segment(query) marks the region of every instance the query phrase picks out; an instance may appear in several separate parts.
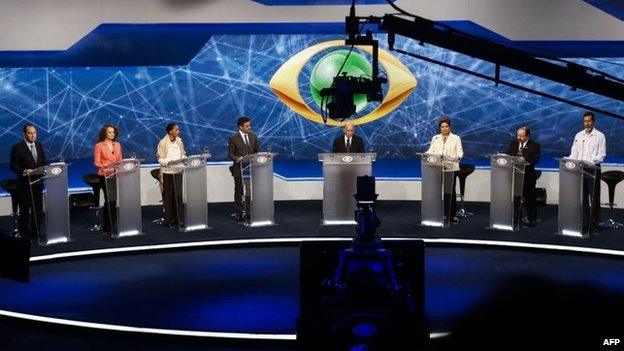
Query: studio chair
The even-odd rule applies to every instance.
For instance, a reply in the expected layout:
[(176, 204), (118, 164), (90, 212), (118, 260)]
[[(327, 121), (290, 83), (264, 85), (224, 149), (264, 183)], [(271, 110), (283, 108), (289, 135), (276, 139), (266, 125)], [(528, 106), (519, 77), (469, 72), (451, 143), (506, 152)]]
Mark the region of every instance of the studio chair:
[(92, 188), (93, 193), (94, 203), (89, 209), (95, 213), (96, 223), (89, 227), (90, 232), (97, 231), (101, 231), (102, 227), (100, 217), (100, 192), (102, 188), (98, 174), (93, 173), (83, 175), (83, 181)]
[(603, 172), (601, 174), (601, 179), (606, 183), (608, 187), (609, 197), (609, 219), (605, 222), (600, 223), (600, 226), (604, 227), (613, 228), (621, 228), (624, 226), (622, 223), (616, 222), (613, 218), (613, 211), (615, 191), (617, 184), (623, 180), (624, 180), (624, 171), (614, 170)]
[(160, 181), (160, 168), (157, 168), (150, 170), (150, 175), (157, 181), (159, 189), (159, 191), (161, 194), (161, 198), (160, 202), (163, 203), (162, 210), (162, 214), (160, 219), (153, 220), (152, 223), (161, 224), (165, 223), (164, 222), (164, 204), (162, 198), (162, 191)]
[(12, 211), (11, 216), (14, 228), (13, 229), (13, 235), (16, 236), (19, 234), (18, 223), (18, 207), (17, 188), (18, 184), (17, 180), (13, 179), (5, 179), (0, 181), (0, 187), (10, 195), (11, 199)]
[(474, 215), (473, 213), (469, 212), (464, 208), (464, 204), (465, 186), (466, 178), (475, 171), (475, 165), (471, 164), (460, 164), (458, 173), (457, 171), (457, 176), (459, 180), (460, 190), (460, 201), (459, 208), (457, 211), (456, 216), (460, 218), (465, 218), (470, 217)]

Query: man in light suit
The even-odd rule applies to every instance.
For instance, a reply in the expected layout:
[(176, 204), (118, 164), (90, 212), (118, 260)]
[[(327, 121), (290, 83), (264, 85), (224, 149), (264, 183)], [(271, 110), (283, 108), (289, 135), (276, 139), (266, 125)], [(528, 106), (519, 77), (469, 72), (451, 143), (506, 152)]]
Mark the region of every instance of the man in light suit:
[[(536, 178), (535, 165), (539, 162), (541, 154), (541, 149), (540, 144), (534, 141), (530, 136), (530, 130), (525, 125), (517, 130), (517, 138), (511, 142), (506, 153), (511, 156), (516, 156), (521, 157), (530, 164), (525, 166), (525, 170), (523, 184), (523, 195), (527, 212), (528, 226), (535, 226), (535, 222), (537, 218), (536, 197)], [(515, 221), (520, 219), (521, 208), (519, 199), (515, 199), (516, 213), (517, 217)]]
[(19, 228), (20, 236), (34, 240), (38, 239), (40, 223), (42, 216), (42, 196), (43, 189), (41, 181), (34, 183), (31, 187), (31, 183), (42, 177), (39, 175), (30, 175), (36, 168), (44, 166), (46, 162), (43, 145), (40, 142), (36, 141), (37, 133), (35, 126), (31, 124), (27, 124), (23, 128), (24, 139), (12, 146), (10, 161), (10, 168), (16, 174), (18, 182), (17, 192), (19, 207)]
[(251, 132), (251, 122), (249, 117), (243, 116), (237, 119), (238, 131), (229, 137), (228, 142), (228, 157), (233, 161), (233, 165), (229, 169), (234, 179), (235, 191), (234, 198), (236, 206), (236, 220), (240, 222), (244, 221), (244, 215), (245, 211), (243, 197), (243, 187), (242, 174), (243, 160), (246, 155), (257, 153), (260, 151), (260, 145), (257, 136)]
[(354, 134), (355, 129), (353, 124), (350, 122), (346, 122), (343, 127), (343, 134), (335, 139), (333, 144), (332, 153), (365, 153), (364, 142), (362, 138)]

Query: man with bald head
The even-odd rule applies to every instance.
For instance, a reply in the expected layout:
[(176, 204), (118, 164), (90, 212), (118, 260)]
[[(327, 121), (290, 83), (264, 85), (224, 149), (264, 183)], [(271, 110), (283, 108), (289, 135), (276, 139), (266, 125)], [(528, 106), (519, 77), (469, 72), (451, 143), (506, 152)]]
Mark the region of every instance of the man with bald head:
[(343, 127), (343, 134), (335, 139), (333, 145), (332, 153), (365, 153), (364, 143), (363, 139), (355, 134), (354, 136), (355, 129), (354, 125), (350, 122), (346, 122)]
[(32, 124), (26, 124), (23, 128), (23, 139), (12, 147), (10, 158), (10, 168), (16, 174), (18, 183), (17, 193), (19, 208), (19, 232), (22, 237), (29, 238), (33, 241), (38, 240), (40, 225), (40, 220), (42, 216), (42, 198), (43, 188), (41, 182), (33, 182), (42, 176), (38, 175), (30, 175), (34, 170), (45, 165), (46, 161), (43, 145), (37, 140), (37, 132), (36, 127)]

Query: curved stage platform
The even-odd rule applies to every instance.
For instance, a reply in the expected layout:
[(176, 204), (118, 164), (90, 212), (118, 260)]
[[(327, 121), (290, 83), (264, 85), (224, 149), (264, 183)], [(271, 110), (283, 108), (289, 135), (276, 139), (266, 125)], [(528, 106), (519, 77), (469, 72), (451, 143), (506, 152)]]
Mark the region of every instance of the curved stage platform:
[[(320, 227), (321, 201), (276, 202), (278, 227), (246, 229), (229, 218), (230, 204), (209, 205), (212, 230), (193, 233), (179, 233), (152, 223), (150, 219), (159, 217), (160, 207), (144, 207), (144, 236), (114, 240), (84, 230), (91, 222), (90, 213), (72, 212), (73, 241), (67, 244), (33, 248), (30, 284), (0, 280), (0, 335), (7, 335), (0, 342), (3, 350), (28, 349), (44, 344), (50, 349), (64, 350), (95, 349), (134, 349), (141, 347), (157, 350), (293, 350), (299, 305), (299, 243), (303, 241), (346, 241), (354, 233), (353, 226)], [(377, 209), (382, 224), (378, 231), (387, 240), (426, 240), (426, 308), (434, 350), (473, 349), (492, 349), (507, 345), (537, 348), (552, 346), (574, 349), (600, 349), (603, 339), (620, 335), (619, 325), (610, 322), (606, 315), (619, 316), (624, 309), (624, 230), (604, 230), (600, 235), (585, 240), (555, 236), (556, 206), (540, 209), (541, 221), (537, 227), (510, 233), (486, 230), (488, 204), (470, 203), (465, 206), (477, 215), (447, 229), (421, 227), (417, 225), (419, 206), (418, 202), (380, 202)], [(624, 211), (617, 211), (615, 220), (623, 218)], [(8, 218), (2, 218), (5, 229)]]

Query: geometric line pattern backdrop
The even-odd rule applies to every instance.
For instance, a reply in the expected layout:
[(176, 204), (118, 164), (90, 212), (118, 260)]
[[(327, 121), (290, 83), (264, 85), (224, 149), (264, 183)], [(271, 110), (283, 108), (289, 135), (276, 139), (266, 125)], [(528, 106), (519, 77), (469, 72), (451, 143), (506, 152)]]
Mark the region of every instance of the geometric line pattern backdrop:
[[(336, 35), (303, 34), (298, 35), (220, 35), (212, 37), (187, 66), (153, 67), (136, 67), (22, 68), (0, 69), (0, 121), (5, 128), (0, 132), (0, 152), (8, 158), (11, 145), (22, 137), (22, 125), (29, 121), (38, 126), (39, 140), (43, 141), (50, 159), (73, 159), (90, 158), (101, 124), (112, 123), (119, 125), (125, 155), (132, 152), (149, 161), (154, 160), (156, 143), (163, 136), (165, 124), (172, 121), (180, 124), (182, 137), (189, 152), (196, 153), (209, 146), (215, 160), (226, 160), (227, 137), (234, 132), (236, 117), (245, 114), (253, 119), (253, 128), (260, 136), (263, 147), (270, 146), (284, 158), (315, 159), (317, 153), (330, 150), (332, 141), (340, 132), (338, 128), (315, 123), (294, 113), (277, 98), (267, 83), (280, 66), (292, 56), (314, 44), (342, 38)], [(535, 138), (541, 142), (544, 154), (567, 155), (574, 135), (581, 127), (581, 111), (575, 107), (503, 86), (496, 87), (490, 82), (392, 52), (417, 78), (416, 90), (396, 110), (378, 120), (359, 126), (357, 133), (365, 137), (367, 148), (376, 150), (380, 157), (398, 159), (415, 158), (415, 153), (424, 150), (437, 129), (437, 118), (444, 113), (453, 118), (453, 132), (461, 135), (467, 157), (481, 157), (503, 149), (514, 135), (516, 126), (527, 124), (532, 128)], [(501, 78), (620, 114), (624, 114), (624, 103), (585, 92), (575, 92), (559, 84), (509, 70), (503, 70)], [(493, 74), (492, 64), (432, 46), (420, 46), (412, 40), (397, 38), (396, 47), (484, 73)], [(624, 121), (599, 116), (598, 128), (606, 134), (609, 156), (624, 155)], [(623, 78), (624, 59), (584, 59), (580, 62)], [(299, 86), (304, 86), (309, 78), (309, 69), (303, 69)], [(381, 43), (385, 42), (384, 35), (377, 35)]]

